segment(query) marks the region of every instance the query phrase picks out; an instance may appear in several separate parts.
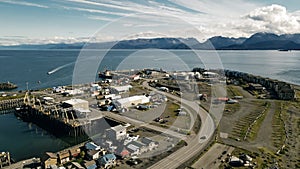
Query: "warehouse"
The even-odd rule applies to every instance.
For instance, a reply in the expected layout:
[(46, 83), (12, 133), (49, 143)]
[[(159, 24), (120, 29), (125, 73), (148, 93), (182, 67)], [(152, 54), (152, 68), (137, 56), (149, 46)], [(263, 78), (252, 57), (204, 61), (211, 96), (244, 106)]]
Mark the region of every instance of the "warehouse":
[(147, 97), (143, 95), (139, 95), (137, 96), (133, 96), (125, 98), (115, 100), (114, 102), (113, 100), (113, 103), (117, 109), (126, 108), (136, 105), (142, 104), (146, 104), (150, 102), (150, 99)]

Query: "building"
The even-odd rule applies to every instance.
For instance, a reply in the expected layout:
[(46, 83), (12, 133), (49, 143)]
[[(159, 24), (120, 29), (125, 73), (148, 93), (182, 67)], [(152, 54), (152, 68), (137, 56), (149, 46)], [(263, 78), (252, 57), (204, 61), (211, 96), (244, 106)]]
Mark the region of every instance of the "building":
[(134, 81), (136, 81), (140, 79), (140, 75), (138, 74), (130, 76), (130, 79)]
[(69, 151), (62, 151), (57, 153), (58, 159), (59, 164), (64, 164), (70, 161), (71, 159), (70, 160), (70, 155)]
[(178, 80), (182, 80), (186, 81), (189, 80), (189, 76), (186, 72), (183, 72), (179, 73), (173, 73), (173, 78), (174, 78)]
[(85, 149), (88, 150), (100, 150), (101, 148), (101, 147), (93, 142), (89, 142), (85, 144)]
[(100, 156), (100, 151), (98, 150), (88, 150), (86, 153), (87, 158), (90, 160), (95, 160), (99, 158), (100, 157), (99, 154)]
[(79, 147), (76, 147), (69, 149), (70, 157), (72, 158), (76, 158), (80, 155), (81, 151)]
[(65, 96), (72, 96), (77, 95), (84, 94), (84, 91), (79, 89), (76, 89), (72, 90), (64, 90), (64, 92), (62, 94)]
[(85, 110), (89, 110), (89, 102), (85, 100), (79, 99), (69, 99), (71, 100), (67, 100), (63, 102), (63, 106), (64, 108), (68, 108), (72, 107), (74, 109)]
[(51, 167), (49, 166), (56, 165), (58, 164), (58, 159), (57, 154), (50, 152), (46, 152), (44, 156), (42, 158), (42, 163), (43, 167), (47, 169)]
[(116, 163), (116, 156), (113, 154), (107, 154), (103, 156), (98, 160), (97, 161), (99, 167), (103, 167), (106, 168), (114, 166)]
[(84, 169), (83, 165), (82, 167), (78, 162), (72, 162), (72, 168), (79, 169)]
[(119, 141), (125, 139), (126, 137), (126, 127), (121, 125), (116, 125), (118, 126), (112, 127), (111, 128), (106, 130), (106, 137), (114, 141), (117, 140)]
[(96, 163), (93, 159), (92, 161), (84, 161), (83, 165), (85, 169), (96, 169), (97, 167)]
[(243, 166), (244, 163), (243, 160), (239, 159), (238, 157), (232, 156), (229, 158), (229, 163), (230, 165), (235, 167), (239, 167)]
[(261, 91), (264, 89), (262, 85), (260, 84), (255, 84), (251, 83), (250, 82), (249, 87), (250, 90)]
[(129, 92), (129, 90), (133, 87), (130, 85), (126, 85), (124, 86), (111, 86), (110, 88), (110, 92), (114, 94), (120, 94), (124, 93)]
[(141, 140), (141, 142), (147, 146), (149, 151), (151, 151), (157, 148), (158, 146), (158, 142), (156, 142), (151, 139), (147, 137), (143, 137)]
[(133, 96), (125, 98), (118, 99), (114, 101), (113, 100), (113, 104), (116, 106), (117, 110), (119, 110), (123, 108), (127, 108), (132, 106), (142, 104), (146, 104), (150, 102), (150, 99), (147, 97), (143, 95), (136, 95), (138, 96)]
[(131, 142), (126, 145), (127, 149), (133, 157), (133, 155), (139, 155), (148, 151), (148, 149), (147, 145), (141, 142), (137, 141), (133, 141)]
[(130, 152), (123, 146), (118, 146), (115, 152), (116, 154), (117, 155), (121, 158), (123, 159), (129, 157), (130, 156)]
[(208, 72), (203, 72), (203, 74), (202, 74), (204, 78), (217, 78), (219, 75), (218, 74), (213, 72), (210, 72), (206, 71)]

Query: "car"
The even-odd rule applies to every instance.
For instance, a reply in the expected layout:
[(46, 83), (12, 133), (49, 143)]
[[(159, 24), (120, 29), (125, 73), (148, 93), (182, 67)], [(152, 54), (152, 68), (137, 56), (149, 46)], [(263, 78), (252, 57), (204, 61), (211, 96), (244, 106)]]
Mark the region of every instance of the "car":
[(203, 139), (203, 140), (207, 138), (207, 136), (205, 135), (199, 138), (202, 139)]
[(143, 161), (139, 159), (135, 159), (131, 158), (132, 159), (129, 159), (126, 163), (131, 166), (134, 165), (136, 165), (142, 162)]

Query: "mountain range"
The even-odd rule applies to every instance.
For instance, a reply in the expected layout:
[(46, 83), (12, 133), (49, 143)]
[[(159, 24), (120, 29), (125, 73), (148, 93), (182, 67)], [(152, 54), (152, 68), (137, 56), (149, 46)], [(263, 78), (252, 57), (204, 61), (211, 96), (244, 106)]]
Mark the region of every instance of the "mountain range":
[(257, 33), (247, 38), (243, 37), (237, 38), (231, 38), (227, 37), (217, 36), (210, 38), (204, 42), (200, 42), (194, 38), (167, 38), (137, 39), (117, 41), (96, 43), (86, 43), (82, 42), (80, 43), (66, 44), (62, 43), (56, 44), (48, 44), (32, 45), (28, 44), (24, 45), (8, 46), (0, 46), (0, 49), (6, 48), (7, 49), (79, 49), (83, 48), (92, 49), (105, 49), (109, 48), (118, 49), (145, 49), (149, 48), (166, 49), (188, 49), (211, 50), (215, 49), (218, 50), (300, 50), (300, 34), (288, 34), (278, 35), (271, 33)]

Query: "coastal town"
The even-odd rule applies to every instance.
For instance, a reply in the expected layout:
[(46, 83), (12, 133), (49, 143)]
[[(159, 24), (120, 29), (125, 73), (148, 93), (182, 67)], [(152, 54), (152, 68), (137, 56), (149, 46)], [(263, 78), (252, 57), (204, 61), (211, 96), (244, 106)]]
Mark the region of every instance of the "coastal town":
[(1, 29), (0, 34), (0, 169), (300, 169), (300, 1), (286, 0), (118, 0), (0, 0)]
[[(297, 155), (299, 148), (297, 141), (297, 126), (289, 121), (299, 120), (297, 108), (299, 107), (299, 88), (288, 83), (236, 71), (226, 70), (208, 70), (200, 68), (195, 68), (189, 72), (167, 72), (161, 69), (154, 69), (111, 71), (99, 72), (99, 81), (93, 83), (70, 86), (57, 86), (52, 88), (37, 90), (28, 90), (21, 92), (5, 92), (2, 96), (0, 104), (1, 112), (6, 113), (13, 113), (24, 122), (31, 122), (58, 138), (66, 136), (75, 140), (72, 147), (56, 152), (40, 152), (44, 155), (17, 162), (12, 162), (13, 155), (5, 151), (0, 155), (0, 168), (80, 168), (92, 169), (99, 168), (161, 168), (167, 164), (172, 168), (272, 168), (299, 167), (297, 160)], [(222, 118), (218, 124), (217, 117), (210, 109), (217, 108), (221, 108)], [(267, 145), (258, 143), (257, 139), (262, 139)], [(296, 155), (288, 156), (287, 151)], [(204, 128), (212, 126), (209, 130)], [(186, 154), (183, 159), (182, 153)], [(260, 130), (264, 126), (264, 131)]]

